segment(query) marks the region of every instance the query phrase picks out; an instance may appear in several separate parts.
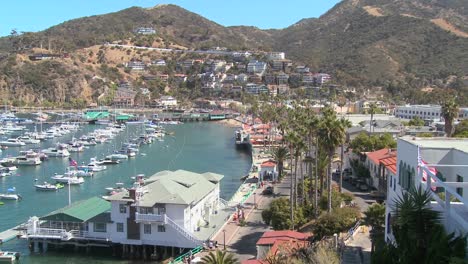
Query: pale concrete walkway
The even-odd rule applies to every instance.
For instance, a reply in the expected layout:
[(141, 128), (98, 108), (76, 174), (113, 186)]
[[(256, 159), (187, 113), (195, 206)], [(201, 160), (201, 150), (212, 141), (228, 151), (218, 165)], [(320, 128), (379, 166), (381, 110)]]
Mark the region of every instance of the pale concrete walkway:
[[(241, 261), (254, 258), (256, 257), (256, 243), (265, 231), (271, 231), (270, 227), (263, 222), (261, 214), (263, 209), (267, 209), (272, 201), (280, 196), (289, 195), (289, 186), (291, 178), (292, 177), (286, 176), (281, 183), (275, 184), (274, 189), (275, 195), (261, 195), (262, 189), (258, 189), (255, 191), (255, 195), (250, 196), (244, 204), (244, 212), (246, 216), (247, 225), (243, 227), (239, 226), (237, 222), (232, 221), (225, 225), (224, 227), (214, 238), (218, 243), (218, 249), (224, 249), (224, 240), (226, 243), (226, 249), (235, 254), (237, 258)], [(257, 209), (254, 208), (254, 201), (257, 205)]]

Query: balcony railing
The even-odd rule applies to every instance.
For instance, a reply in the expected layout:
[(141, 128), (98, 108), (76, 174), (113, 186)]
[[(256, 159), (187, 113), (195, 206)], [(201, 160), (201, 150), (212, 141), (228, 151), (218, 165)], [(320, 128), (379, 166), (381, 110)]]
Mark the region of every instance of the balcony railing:
[(103, 237), (99, 237), (91, 236), (88, 231), (72, 230), (68, 231), (64, 229), (37, 228), (36, 230), (29, 228), (27, 231), (27, 237), (34, 238), (49, 238), (65, 240), (76, 239), (100, 240), (109, 240), (109, 238)]
[(154, 223), (152, 222), (158, 223), (162, 223), (166, 224), (166, 214), (159, 215), (155, 214), (146, 214), (136, 213), (136, 222), (145, 222)]

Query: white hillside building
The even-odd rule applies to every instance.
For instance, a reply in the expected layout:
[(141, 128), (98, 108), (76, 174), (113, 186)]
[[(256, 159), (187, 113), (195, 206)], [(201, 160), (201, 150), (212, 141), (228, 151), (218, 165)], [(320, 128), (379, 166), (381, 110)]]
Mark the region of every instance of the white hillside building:
[[(423, 188), (431, 191), (434, 201), (430, 203), (432, 208), (441, 212), (442, 220), (445, 227), (448, 232), (456, 232), (459, 234), (467, 234), (468, 228), (468, 139), (434, 138), (422, 138), (404, 137), (398, 139), (397, 152), (396, 175), (390, 175), (387, 180), (386, 225), (385, 240), (391, 243), (394, 239), (391, 228), (392, 217), (395, 200), (411, 187), (417, 187), (422, 186)], [(445, 201), (439, 197), (438, 192), (445, 192)]]

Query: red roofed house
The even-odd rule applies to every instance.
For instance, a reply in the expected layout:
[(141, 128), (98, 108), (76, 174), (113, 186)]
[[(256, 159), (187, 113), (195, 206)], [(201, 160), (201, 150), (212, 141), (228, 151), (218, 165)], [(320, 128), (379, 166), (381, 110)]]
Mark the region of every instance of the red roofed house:
[(294, 249), (305, 247), (309, 245), (308, 237), (311, 235), (294, 231), (286, 230), (284, 231), (271, 231), (265, 232), (256, 244), (257, 252), (257, 256), (255, 260), (251, 260), (243, 261), (242, 264), (258, 264), (269, 263), (265, 260), (270, 256), (280, 254), (287, 255), (291, 253)]
[(386, 176), (386, 174), (383, 174), (382, 171), (384, 167), (380, 161), (387, 158), (396, 157), (397, 153), (393, 150), (388, 148), (384, 148), (373, 152), (367, 152), (366, 155), (367, 158), (366, 163), (368, 170), (369, 168), (371, 178), (370, 179), (370, 185), (376, 189), (382, 192), (386, 192), (386, 178), (382, 178), (381, 176)]
[[(380, 161), (379, 172), (379, 181), (380, 185), (384, 185), (382, 189), (386, 194), (387, 192), (387, 188), (396, 188), (394, 186), (396, 183), (396, 175), (397, 159), (396, 155), (394, 155), (393, 156), (381, 159)], [(387, 179), (393, 179), (393, 181), (389, 180), (389, 186), (387, 187)], [(394, 153), (396, 154), (396, 152), (392, 152)], [(389, 177), (392, 176), (394, 177)]]
[(272, 181), (276, 181), (278, 173), (277, 172), (277, 164), (275, 161), (271, 160), (264, 161), (266, 162), (261, 163), (260, 168), (259, 177), (261, 180)]

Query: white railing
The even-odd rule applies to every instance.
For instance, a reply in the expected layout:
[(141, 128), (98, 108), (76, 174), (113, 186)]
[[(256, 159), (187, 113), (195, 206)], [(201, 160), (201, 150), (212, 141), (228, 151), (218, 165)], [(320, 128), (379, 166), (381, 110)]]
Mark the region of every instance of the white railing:
[(35, 230), (34, 230), (30, 228), (27, 231), (27, 237), (34, 238), (52, 238), (64, 240), (76, 239), (80, 239), (103, 240), (107, 240), (110, 238), (100, 237), (90, 236), (88, 231), (72, 230), (68, 231), (64, 229), (39, 228)]
[(155, 214), (144, 214), (136, 213), (136, 222), (155, 222), (162, 223), (166, 224), (166, 214), (159, 215)]
[(198, 245), (200, 245), (204, 242), (197, 238), (191, 233), (183, 227), (182, 227), (176, 223), (170, 218), (166, 216), (166, 220), (167, 224), (173, 228), (178, 232), (191, 241)]
[(29, 228), (28, 229), (27, 233), (28, 237), (32, 237), (49, 238), (57, 238), (62, 239), (67, 237), (68, 236), (68, 232), (66, 230), (62, 229), (39, 228), (37, 228), (34, 230)]
[[(452, 182), (449, 183), (443, 182), (424, 164), (420, 164), (420, 169), (418, 174), (418, 182), (424, 187), (432, 193), (432, 198), (442, 207), (445, 213), (446, 221), (450, 218), (456, 221), (464, 230), (468, 230), (468, 221), (462, 216), (453, 208), (451, 208), (451, 198), (453, 197), (459, 200), (462, 205), (463, 203), (464, 210), (468, 211), (468, 200), (460, 195), (456, 192), (456, 188), (459, 187), (463, 188), (466, 185), (462, 182), (458, 183)], [(444, 188), (445, 192), (445, 202), (440, 198), (433, 187), (440, 187)], [(423, 171), (427, 174), (427, 179), (423, 181)], [(445, 224), (449, 224), (448, 222)]]

